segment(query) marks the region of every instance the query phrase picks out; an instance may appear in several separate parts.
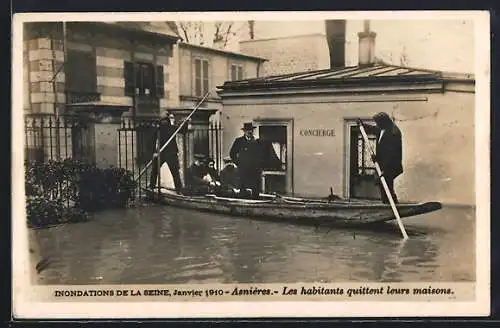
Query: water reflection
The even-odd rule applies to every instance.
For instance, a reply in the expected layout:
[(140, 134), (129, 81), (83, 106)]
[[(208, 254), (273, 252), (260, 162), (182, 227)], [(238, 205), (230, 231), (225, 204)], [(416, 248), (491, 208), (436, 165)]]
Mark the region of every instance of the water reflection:
[(474, 228), (474, 210), (447, 209), (405, 221), (410, 240), (403, 242), (396, 224), (387, 224), (375, 229), (342, 230), (264, 222), (158, 206), (151, 206), (138, 209), (101, 213), (90, 222), (34, 231), (31, 235), (43, 254), (51, 254), (52, 264), (39, 275), (42, 284), (120, 284), (193, 283), (325, 282), (370, 281), (470, 281), (475, 279)]

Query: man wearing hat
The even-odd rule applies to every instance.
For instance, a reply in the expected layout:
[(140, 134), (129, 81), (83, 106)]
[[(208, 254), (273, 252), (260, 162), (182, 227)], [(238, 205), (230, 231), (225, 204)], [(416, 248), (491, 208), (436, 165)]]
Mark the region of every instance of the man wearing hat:
[[(372, 159), (378, 163), (388, 186), (390, 192), (395, 203), (398, 203), (397, 195), (394, 190), (394, 179), (403, 173), (402, 158), (402, 135), (400, 130), (387, 113), (381, 112), (373, 116), (374, 121), (379, 129), (379, 133), (377, 135), (376, 154)], [(385, 204), (389, 202), (382, 184), (379, 184), (382, 200)]]
[[(160, 154), (160, 166), (166, 162), (169, 168), (174, 181), (175, 188), (177, 192), (180, 192), (182, 188), (182, 182), (180, 176), (179, 168), (180, 168), (178, 156), (178, 148), (176, 138), (175, 136)], [(156, 133), (154, 151), (156, 152), (158, 146), (160, 148), (169, 140), (172, 135), (178, 128), (175, 124), (173, 114), (169, 114), (168, 112), (162, 112), (158, 129)], [(158, 165), (157, 154), (155, 153), (153, 157), (152, 169), (150, 181), (150, 187), (153, 188), (156, 186), (158, 174)], [(185, 124), (179, 133), (185, 133), (187, 130), (187, 124)]]
[(237, 166), (239, 171), (240, 179), (240, 190), (251, 189), (253, 197), (257, 198), (260, 192), (262, 164), (262, 160), (260, 143), (255, 138), (253, 134), (256, 127), (250, 122), (246, 122), (242, 128), (244, 135), (235, 139), (230, 151), (230, 157)]

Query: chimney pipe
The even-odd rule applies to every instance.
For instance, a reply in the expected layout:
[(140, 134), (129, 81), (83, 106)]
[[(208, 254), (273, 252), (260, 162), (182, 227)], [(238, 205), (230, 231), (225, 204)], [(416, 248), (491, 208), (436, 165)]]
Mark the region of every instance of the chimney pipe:
[(374, 57), (375, 49), (375, 41), (376, 33), (370, 30), (370, 21), (365, 19), (364, 24), (363, 32), (358, 32), (359, 44), (359, 56), (358, 60), (359, 62), (359, 66), (370, 66), (374, 64), (375, 56)]
[(330, 61), (330, 68), (334, 68), (341, 67), (345, 66), (345, 51), (346, 29), (346, 20), (326, 20), (325, 24), (326, 26), (326, 33), (327, 41), (329, 49)]

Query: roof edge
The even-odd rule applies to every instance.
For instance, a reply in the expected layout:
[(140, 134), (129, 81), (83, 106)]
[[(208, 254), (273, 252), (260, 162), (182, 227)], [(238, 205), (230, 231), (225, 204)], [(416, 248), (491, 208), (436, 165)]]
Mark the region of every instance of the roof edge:
[(268, 61), (268, 59), (262, 57), (254, 56), (242, 53), (214, 48), (183, 42), (182, 41), (178, 43), (179, 47), (193, 48), (198, 49), (203, 51), (212, 52), (225, 55), (229, 55), (231, 56), (244, 58), (251, 59), (262, 62)]
[(242, 43), (256, 42), (263, 41), (268, 41), (286, 39), (296, 38), (307, 37), (317, 36), (322, 37), (326, 37), (326, 33), (316, 32), (318, 33), (313, 33), (297, 35), (289, 36), (275, 37), (252, 39), (243, 40), (239, 41), (240, 45)]
[(97, 22), (82, 21), (68, 22), (68, 23), (77, 26), (76, 24), (106, 28), (110, 30), (117, 30), (126, 31), (132, 33), (136, 33), (153, 36), (161, 39), (168, 40), (173, 43), (177, 43), (180, 37), (169, 34), (151, 31), (149, 30), (138, 28), (126, 26), (117, 23), (121, 22), (101, 22), (95, 21)]

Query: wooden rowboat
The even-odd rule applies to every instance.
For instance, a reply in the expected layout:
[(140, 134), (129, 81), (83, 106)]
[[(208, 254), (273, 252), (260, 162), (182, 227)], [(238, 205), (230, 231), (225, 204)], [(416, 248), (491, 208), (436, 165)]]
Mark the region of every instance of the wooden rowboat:
[[(325, 200), (289, 197), (279, 197), (272, 195), (261, 194), (260, 200), (243, 199), (219, 197), (215, 195), (195, 196), (180, 195), (171, 190), (163, 188), (159, 194), (158, 190), (144, 189), (147, 197), (162, 204), (205, 212), (210, 212), (214, 213), (276, 221), (283, 221), (303, 224), (351, 226), (378, 223), (396, 219), (395, 218), (390, 206), (380, 202), (360, 200), (337, 200), (330, 202)], [(401, 218), (424, 214), (441, 209), (442, 205), (438, 202), (427, 202), (423, 203), (402, 203), (397, 206)]]

